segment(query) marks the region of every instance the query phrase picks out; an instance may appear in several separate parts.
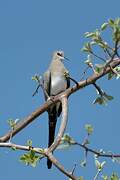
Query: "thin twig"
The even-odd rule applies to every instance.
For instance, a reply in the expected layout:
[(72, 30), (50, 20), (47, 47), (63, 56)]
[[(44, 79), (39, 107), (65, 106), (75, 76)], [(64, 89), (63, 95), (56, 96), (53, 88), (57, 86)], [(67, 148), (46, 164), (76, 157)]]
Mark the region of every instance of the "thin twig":
[(118, 41), (116, 41), (115, 44), (114, 52), (112, 56), (111, 57), (111, 58), (106, 64), (104, 68), (104, 71), (108, 66), (111, 67), (110, 65), (111, 63), (114, 59), (117, 53), (117, 49)]
[(48, 98), (50, 98), (47, 92), (44, 87), (43, 81), (41, 76), (39, 77), (36, 75), (35, 77), (38, 83), (38, 85), (35, 91), (32, 96), (33, 96), (37, 95), (35, 94), (38, 93), (38, 89), (41, 87), (44, 93), (48, 100)]
[(69, 76), (68, 78), (72, 81), (78, 86), (79, 85), (77, 81), (71, 77)]
[(120, 154), (116, 154), (104, 153), (101, 152), (88, 147), (87, 146), (77, 142), (74, 142), (74, 145), (77, 145), (83, 148), (85, 151), (90, 152), (98, 156), (99, 157), (113, 158), (120, 158)]
[(81, 75), (80, 81), (82, 81), (84, 77), (87, 72), (87, 70), (91, 67), (87, 66), (84, 70), (82, 74)]
[(72, 170), (72, 176), (74, 173), (76, 168), (76, 164), (75, 164)]
[(102, 89), (94, 82), (93, 85), (96, 89), (98, 91), (99, 95), (103, 96), (103, 92), (104, 93)]
[(104, 62), (105, 62), (107, 61), (103, 58), (99, 56), (93, 52), (90, 53), (95, 56), (97, 58), (103, 61)]
[(112, 57), (112, 56), (107, 48), (106, 51), (110, 58)]
[(98, 177), (101, 171), (99, 170), (98, 170), (93, 180), (97, 180)]
[(78, 82), (74, 79), (71, 77), (70, 76), (68, 72), (64, 72), (64, 77), (65, 75), (66, 79), (68, 79), (72, 81), (78, 86)]
[(38, 85), (35, 91), (32, 95), (33, 96), (35, 96), (38, 92), (39, 87), (40, 89), (40, 85)]

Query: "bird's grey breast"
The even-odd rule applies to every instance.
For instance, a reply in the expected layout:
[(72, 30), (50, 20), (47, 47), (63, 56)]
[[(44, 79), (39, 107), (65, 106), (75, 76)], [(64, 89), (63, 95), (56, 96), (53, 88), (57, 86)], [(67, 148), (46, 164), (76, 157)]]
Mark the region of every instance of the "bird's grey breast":
[(66, 90), (67, 83), (65, 78), (63, 74), (59, 73), (55, 74), (57, 75), (52, 75), (51, 78), (51, 95), (56, 95)]

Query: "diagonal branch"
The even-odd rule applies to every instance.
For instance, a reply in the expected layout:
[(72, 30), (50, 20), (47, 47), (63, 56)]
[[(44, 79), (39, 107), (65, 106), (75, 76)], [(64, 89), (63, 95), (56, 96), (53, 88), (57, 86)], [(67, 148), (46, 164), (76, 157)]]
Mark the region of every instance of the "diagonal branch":
[(64, 174), (70, 178), (72, 180), (77, 180), (77, 176), (76, 178), (72, 173), (65, 170), (65, 169), (53, 155), (54, 154), (50, 153), (46, 155), (47, 154), (45, 154), (52, 162), (57, 168), (58, 169)]
[(79, 90), (79, 89), (83, 89), (82, 88), (92, 84), (102, 77), (104, 76), (111, 71), (111, 67), (113, 68), (119, 65), (120, 63), (120, 58), (116, 58), (111, 62), (110, 67), (105, 68), (105, 70), (99, 73), (100, 74), (95, 73), (86, 80), (85, 80), (78, 82), (78, 85), (76, 85), (68, 89), (64, 92), (56, 96), (55, 96), (53, 101), (49, 100), (44, 104), (32, 113), (27, 117), (19, 122), (18, 123), (13, 131), (11, 131), (7, 132), (4, 136), (0, 137), (0, 142), (5, 142), (9, 140), (11, 136), (11, 133), (13, 137), (14, 136), (20, 131), (23, 129), (32, 122), (39, 116), (47, 110), (52, 104), (57, 102), (60, 101), (61, 98), (64, 94), (67, 98), (68, 97), (72, 94)]

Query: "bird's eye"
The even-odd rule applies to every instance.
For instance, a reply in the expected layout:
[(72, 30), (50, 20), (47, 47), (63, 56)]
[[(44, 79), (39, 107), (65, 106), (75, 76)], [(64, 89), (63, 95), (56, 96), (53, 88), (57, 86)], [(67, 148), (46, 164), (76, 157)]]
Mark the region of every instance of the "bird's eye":
[(61, 55), (63, 54), (58, 52), (57, 55), (59, 56), (63, 56)]

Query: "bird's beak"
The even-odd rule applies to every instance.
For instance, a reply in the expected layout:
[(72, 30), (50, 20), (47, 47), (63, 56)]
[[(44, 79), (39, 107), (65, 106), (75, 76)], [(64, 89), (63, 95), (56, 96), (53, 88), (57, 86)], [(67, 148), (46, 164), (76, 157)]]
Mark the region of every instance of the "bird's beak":
[(64, 56), (64, 59), (68, 61), (70, 61), (70, 59), (68, 59), (68, 58)]

